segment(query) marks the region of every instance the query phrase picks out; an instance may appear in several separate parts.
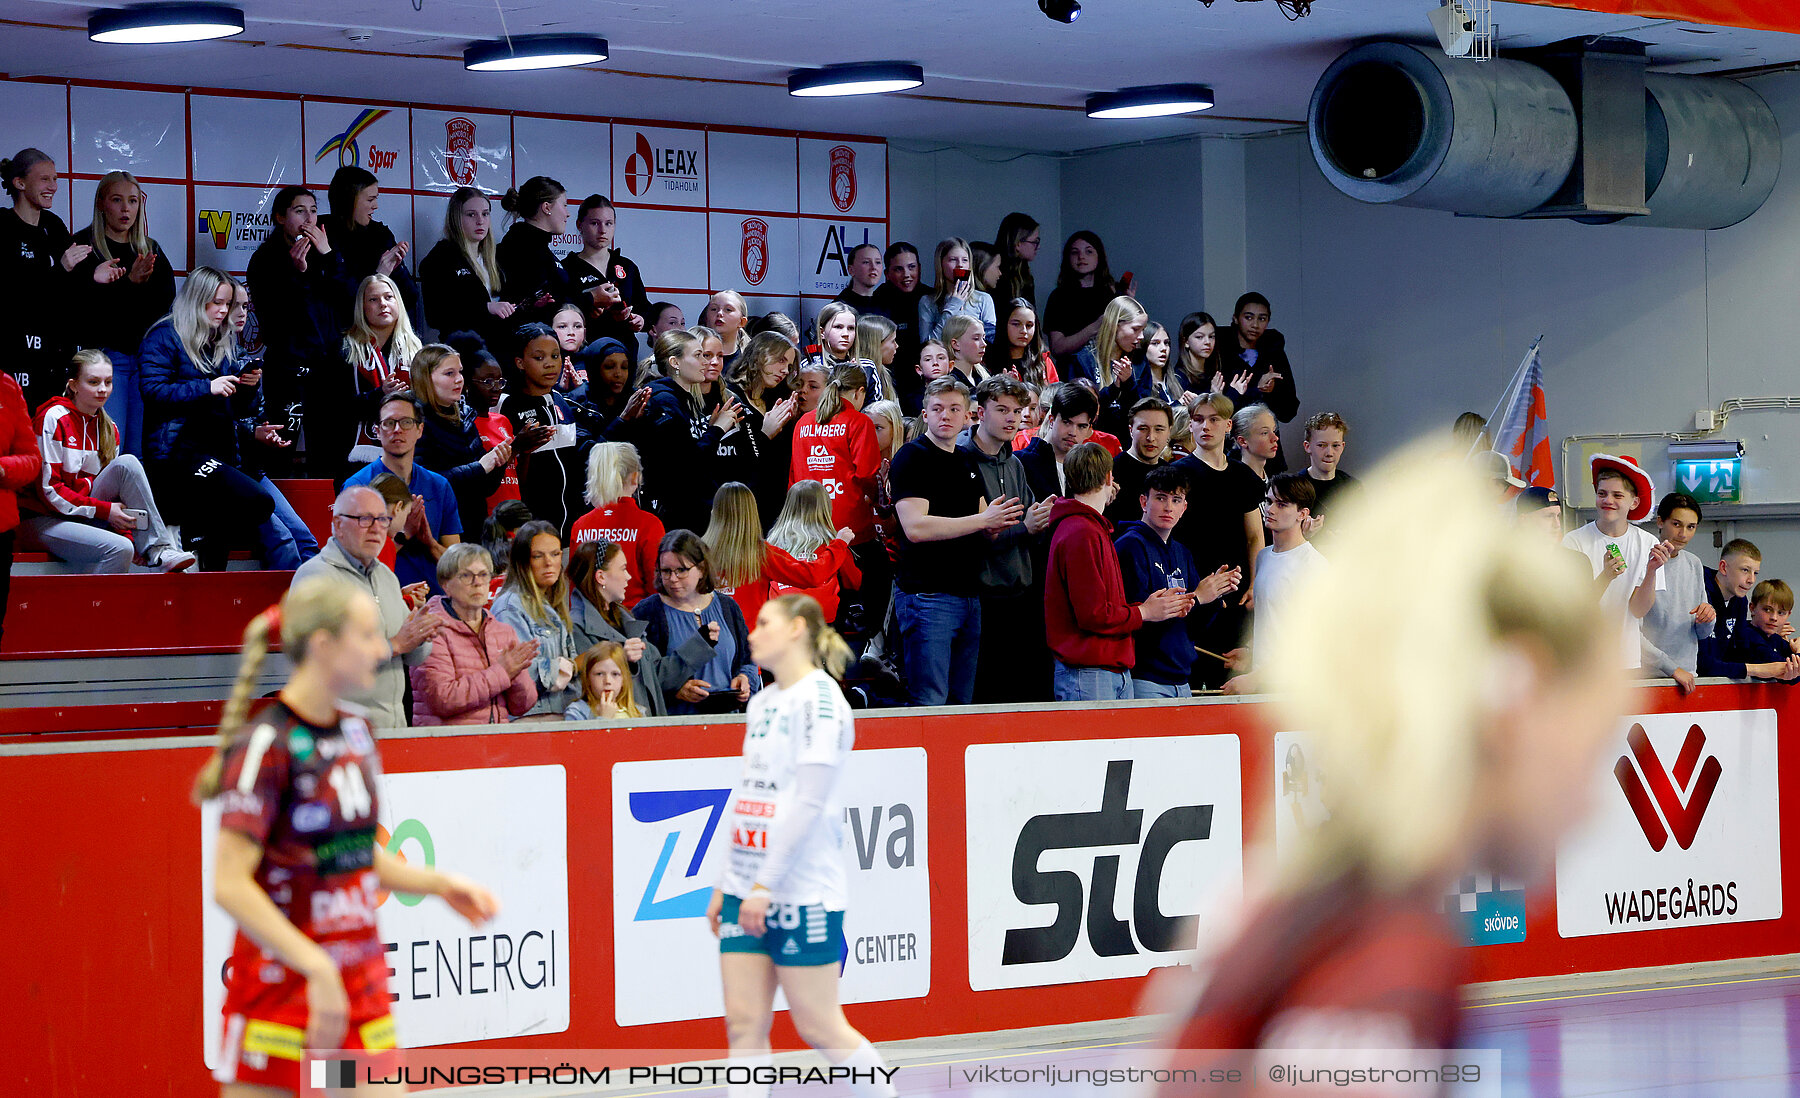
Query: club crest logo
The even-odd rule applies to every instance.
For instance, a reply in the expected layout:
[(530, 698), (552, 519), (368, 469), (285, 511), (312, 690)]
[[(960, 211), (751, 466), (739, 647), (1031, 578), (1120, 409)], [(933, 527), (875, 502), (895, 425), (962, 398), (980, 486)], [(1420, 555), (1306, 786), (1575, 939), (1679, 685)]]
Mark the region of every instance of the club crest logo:
[(857, 183), (855, 167), (855, 151), (848, 146), (840, 145), (830, 149), (830, 190), (833, 203), (840, 212), (848, 212), (854, 207), (857, 196)]
[(767, 272), (768, 262), (768, 224), (761, 218), (747, 218), (742, 223), (742, 234), (740, 250), (740, 263), (741, 271), (747, 283), (753, 286), (761, 284)]
[(446, 121), (445, 152), (445, 165), (450, 178), (460, 186), (473, 186), (476, 178), (478, 166), (475, 154), (475, 142), (476, 124), (468, 118), (459, 116)]

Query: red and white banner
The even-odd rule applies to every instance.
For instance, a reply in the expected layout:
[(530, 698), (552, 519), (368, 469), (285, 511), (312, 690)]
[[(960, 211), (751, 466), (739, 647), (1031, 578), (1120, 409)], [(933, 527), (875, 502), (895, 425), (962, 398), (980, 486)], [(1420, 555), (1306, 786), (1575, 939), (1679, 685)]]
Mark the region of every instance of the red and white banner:
[(1668, 19), (1717, 25), (1800, 33), (1800, 9), (1788, 0), (1521, 0), (1526, 3), (1582, 10), (1608, 12), (1648, 19)]
[(1591, 818), (1562, 844), (1557, 855), (1556, 885), (1559, 933), (1571, 937), (1778, 919), (1783, 915), (1777, 714), (1763, 710), (1633, 716), (1623, 721), (1594, 777)]
[[(0, 79), (0, 148), (40, 147), (53, 155), (67, 181), (56, 209), (73, 230), (90, 223), (94, 185), (107, 171), (131, 170), (146, 188), (151, 230), (180, 275), (204, 263), (241, 273), (270, 227), (268, 203), (279, 187), (302, 182), (316, 191), (320, 215), (332, 213), (326, 189), (338, 168), (352, 164), (374, 173), (382, 191), (375, 217), (410, 247), (414, 267), (441, 237), (446, 197), (459, 186), (474, 186), (496, 196), (538, 174), (560, 182), (572, 208), (594, 193), (607, 196), (618, 209), (615, 245), (639, 264), (651, 299), (680, 303), (693, 323), (711, 292), (735, 288), (761, 313), (777, 308), (798, 316), (802, 299), (829, 300), (848, 280), (846, 249), (863, 240), (884, 244), (887, 237), (886, 144), (879, 138), (820, 137), (693, 125), (557, 118), (445, 107), (240, 93)], [(581, 247), (573, 210), (566, 231), (551, 243), (558, 256)], [(495, 203), (493, 232), (503, 234), (509, 222)]]
[[(1206, 887), (1264, 873), (1256, 846), (1236, 845), (1289, 792), (1306, 808), (1310, 790), (1277, 783), (1278, 768), (1306, 771), (1304, 759), (1279, 759), (1262, 704), (1197, 701), (1154, 708), (1157, 737), (1145, 740), (1146, 708), (1031, 707), (1029, 711), (858, 714), (857, 755), (882, 764), (873, 786), (847, 800), (850, 854), (870, 866), (852, 873), (850, 961), (885, 991), (848, 1008), (853, 1024), (889, 1040), (1121, 1017), (1140, 1009), (1148, 967), (1181, 961), (1156, 926), (1199, 909)], [(691, 912), (666, 921), (636, 917), (712, 884), (708, 869), (692, 864), (710, 808), (656, 820), (630, 809), (632, 793), (724, 789), (742, 744), (743, 720), (647, 722), (625, 734), (567, 734), (553, 724), (466, 729), (454, 737), (397, 729), (381, 737), (392, 846), (425, 856), (409, 818), (429, 832), (439, 866), (465, 870), (498, 888), (504, 912), (557, 930), (556, 984), (568, 994), (567, 1013), (546, 1012), (543, 1031), (507, 1040), (516, 1048), (657, 1048), (723, 1054), (724, 1026), (692, 998), (715, 993), (716, 946)], [(48, 743), (42, 736), (0, 743), (0, 773), (15, 819), (56, 824), (0, 830), (0, 920), (25, 937), (0, 976), (0, 996), (33, 1004), (17, 1021), (12, 1071), (21, 1093), (141, 1093), (144, 1077), (168, 1081), (156, 1094), (194, 1094), (208, 1086), (200, 1053), (208, 1013), (201, 819), (185, 792), (212, 747), (210, 738)], [(1494, 980), (1791, 954), (1800, 922), (1800, 802), (1774, 793), (1800, 784), (1800, 757), (1773, 749), (1781, 724), (1800, 719), (1800, 695), (1782, 686), (1707, 686), (1685, 699), (1671, 687), (1644, 688), (1595, 777), (1599, 816), (1561, 852), (1555, 878), (1526, 885), (1521, 939), (1469, 947), (1473, 979)], [(450, 977), (434, 947), (391, 965), (415, 1015), (402, 1021), (403, 1044), (493, 1039), (540, 1017), (525, 1010), (527, 992), (445, 995), (441, 1020), (427, 1021), (424, 981)], [(443, 941), (449, 965), (478, 930), (409, 922), (422, 911), (454, 920), (435, 900), (391, 913), (380, 913), (397, 953), (418, 941)], [(1571, 937), (1583, 919), (1606, 918), (1605, 893), (1632, 891), (1669, 913), (1679, 884), (1683, 918)], [(1005, 963), (1008, 932), (1057, 927), (1079, 905), (1078, 939), (1065, 954)], [(563, 812), (544, 767), (561, 767), (561, 789), (589, 791), (585, 810)], [(1644, 789), (1642, 816), (1620, 782), (1619, 761)], [(1072, 835), (1066, 821), (1082, 817), (1118, 833)], [(1698, 888), (1726, 887), (1725, 922), (1710, 888), (1702, 919)], [(1198, 808), (1213, 805), (1208, 839), (1197, 838)], [(777, 1021), (776, 1043), (796, 1047), (787, 1021)], [(107, 951), (128, 923), (132, 949)], [(566, 865), (566, 924), (555, 914)], [(660, 921), (681, 939), (653, 945)], [(104, 1057), (64, 1056), (67, 1048), (105, 1049)], [(1756, 921), (1733, 921), (1732, 895)], [(1046, 995), (1051, 982), (1080, 982), (1080, 988)], [(1648, 751), (1632, 744), (1631, 726), (1641, 726)], [(621, 972), (628, 953), (648, 963)], [(120, 866), (158, 868), (121, 877)]]

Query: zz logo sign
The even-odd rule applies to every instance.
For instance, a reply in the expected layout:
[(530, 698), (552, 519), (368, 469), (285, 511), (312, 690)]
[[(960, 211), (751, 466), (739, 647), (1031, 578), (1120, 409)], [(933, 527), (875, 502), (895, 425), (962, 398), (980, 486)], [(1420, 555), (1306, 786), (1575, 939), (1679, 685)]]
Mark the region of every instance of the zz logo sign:
[[(1641, 725), (1634, 724), (1626, 737), (1631, 754), (1619, 757), (1613, 771), (1653, 851), (1661, 852), (1672, 834), (1681, 849), (1690, 849), (1723, 772), (1718, 757), (1708, 757), (1695, 778), (1695, 770), (1707, 740), (1699, 725), (1691, 725), (1671, 771), (1664, 767)], [(1689, 789), (1685, 804), (1680, 789)]]
[[(632, 818), (643, 823), (654, 823), (676, 819), (694, 812), (707, 811), (705, 824), (683, 874), (690, 881), (697, 877), (730, 797), (730, 789), (700, 789), (644, 792), (630, 794), (629, 803)], [(657, 898), (683, 829), (678, 826), (666, 834), (654, 868), (634, 915), (634, 921), (647, 921), (704, 917), (712, 890), (709, 884), (662, 899)]]

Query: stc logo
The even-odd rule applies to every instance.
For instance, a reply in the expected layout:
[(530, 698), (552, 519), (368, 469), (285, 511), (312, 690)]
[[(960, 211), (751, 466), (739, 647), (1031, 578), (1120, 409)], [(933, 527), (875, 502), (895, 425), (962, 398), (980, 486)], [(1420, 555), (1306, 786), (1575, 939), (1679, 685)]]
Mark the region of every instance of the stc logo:
[(475, 142), (476, 124), (468, 118), (459, 116), (446, 121), (445, 160), (447, 172), (452, 180), (462, 186), (473, 186), (477, 174), (477, 162), (475, 158)]
[[(398, 825), (391, 834), (384, 826), (378, 824), (376, 828), (376, 843), (404, 864), (409, 860), (403, 848), (408, 839), (414, 841), (419, 847), (422, 864), (428, 868), (435, 868), (435, 844), (428, 830), (421, 821), (409, 818)], [(409, 907), (417, 906), (424, 897), (405, 893), (392, 893), (402, 905)], [(391, 893), (384, 889), (378, 892), (376, 906), (382, 906)]]
[(635, 135), (634, 150), (627, 158), (624, 168), (626, 187), (634, 197), (642, 197), (659, 177), (664, 177), (663, 190), (697, 192), (699, 188), (699, 151), (695, 149), (653, 148), (646, 136), (640, 132)]
[[(1682, 850), (1690, 849), (1724, 770), (1716, 755), (1707, 759), (1694, 776), (1707, 740), (1698, 724), (1690, 727), (1672, 770), (1665, 768), (1641, 725), (1633, 725), (1626, 738), (1631, 753), (1618, 758), (1613, 772), (1652, 850), (1662, 852), (1671, 834)], [(1685, 804), (1680, 790), (1688, 789)]]
[[(358, 164), (361, 159), (359, 139), (364, 132), (390, 112), (384, 109), (368, 109), (359, 113), (345, 130), (323, 143), (315, 154), (315, 163), (322, 161), (329, 154), (336, 152), (338, 167)], [(397, 162), (397, 152), (379, 149), (370, 145), (368, 161), (364, 166), (373, 172), (394, 167)]]
[(857, 181), (855, 169), (855, 151), (848, 146), (840, 145), (830, 149), (830, 191), (833, 203), (840, 212), (848, 212), (854, 207), (857, 195)]
[[(629, 796), (629, 807), (633, 818), (642, 823), (656, 823), (673, 820), (704, 809), (708, 814), (698, 841), (682, 872), (681, 881), (690, 883), (699, 880), (701, 867), (730, 798), (729, 788), (632, 792)], [(713, 888), (709, 881), (672, 896), (658, 899), (675, 850), (682, 836), (682, 829), (677, 825), (665, 835), (654, 867), (632, 920), (649, 921), (703, 917)]]
[(768, 261), (768, 223), (762, 219), (753, 217), (743, 220), (740, 250), (740, 266), (743, 277), (751, 286), (760, 285), (767, 273)]
[[(1193, 947), (1195, 930), (1187, 916), (1165, 914), (1158, 906), (1164, 866), (1176, 845), (1210, 838), (1213, 805), (1192, 805), (1169, 808), (1143, 829), (1143, 809), (1127, 809), (1133, 761), (1116, 760), (1108, 762), (1100, 810), (1033, 816), (1019, 832), (1011, 869), (1014, 894), (1023, 905), (1055, 905), (1059, 912), (1051, 926), (1009, 929), (1005, 935), (1002, 965), (1054, 962), (1069, 956), (1081, 937), (1085, 905), (1087, 939), (1098, 957), (1114, 957), (1139, 953), (1132, 934), (1147, 952), (1169, 952)], [(1121, 856), (1115, 852), (1094, 857), (1089, 895), (1085, 903), (1082, 875), (1068, 870), (1042, 871), (1037, 864), (1046, 851), (1140, 846), (1130, 922), (1117, 917), (1114, 910)]]

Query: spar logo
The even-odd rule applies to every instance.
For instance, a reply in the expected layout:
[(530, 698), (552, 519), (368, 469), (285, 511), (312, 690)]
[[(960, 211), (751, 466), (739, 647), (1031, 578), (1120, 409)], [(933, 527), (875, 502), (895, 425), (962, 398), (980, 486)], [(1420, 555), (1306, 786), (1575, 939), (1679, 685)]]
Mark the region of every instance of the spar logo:
[(743, 219), (740, 249), (740, 266), (743, 277), (751, 286), (760, 285), (767, 273), (768, 261), (768, 223), (761, 218)]
[(730, 798), (731, 790), (724, 788), (631, 792), (628, 801), (632, 818), (641, 823), (660, 823), (678, 820), (693, 813), (706, 812), (706, 818), (691, 854), (678, 869), (680, 876), (674, 887), (685, 890), (660, 898), (673, 859), (685, 831), (678, 823), (665, 834), (655, 865), (633, 916), (634, 922), (704, 917), (712, 889), (712, 880), (700, 876), (701, 868)]
[(829, 150), (830, 164), (830, 192), (833, 203), (840, 212), (848, 212), (855, 204), (857, 196), (857, 182), (855, 168), (855, 151), (848, 146), (838, 145)]
[(477, 174), (477, 162), (474, 155), (476, 124), (466, 117), (457, 116), (446, 121), (445, 152), (445, 165), (451, 180), (463, 186), (473, 186)]
[[(410, 818), (400, 823), (391, 833), (384, 826), (377, 823), (375, 839), (380, 847), (403, 863), (407, 863), (409, 859), (404, 848), (408, 841), (413, 842), (418, 849), (421, 864), (428, 868), (435, 868), (436, 862), (434, 841), (429, 831), (421, 821)], [(415, 907), (423, 900), (423, 896), (404, 893), (391, 893), (404, 906)], [(376, 907), (383, 905), (391, 894), (387, 889), (381, 889), (377, 895)]]
[(634, 150), (627, 158), (625, 165), (625, 180), (627, 188), (634, 197), (642, 197), (660, 180), (658, 190), (666, 192), (698, 192), (700, 188), (699, 151), (695, 149), (653, 147), (645, 134), (639, 132), (635, 135)]
[(1641, 725), (1634, 724), (1626, 737), (1630, 753), (1619, 758), (1612, 770), (1652, 850), (1661, 853), (1672, 835), (1682, 850), (1691, 848), (1724, 769), (1715, 755), (1700, 763), (1707, 739), (1699, 725), (1691, 725), (1671, 771), (1665, 768)]
[[(366, 109), (357, 114), (348, 127), (322, 144), (315, 154), (315, 164), (322, 161), (335, 151), (339, 167), (358, 164), (362, 160), (359, 139), (376, 122), (390, 113), (387, 109)], [(367, 161), (363, 166), (374, 172), (393, 168), (397, 162), (398, 151), (382, 150), (371, 144)]]

